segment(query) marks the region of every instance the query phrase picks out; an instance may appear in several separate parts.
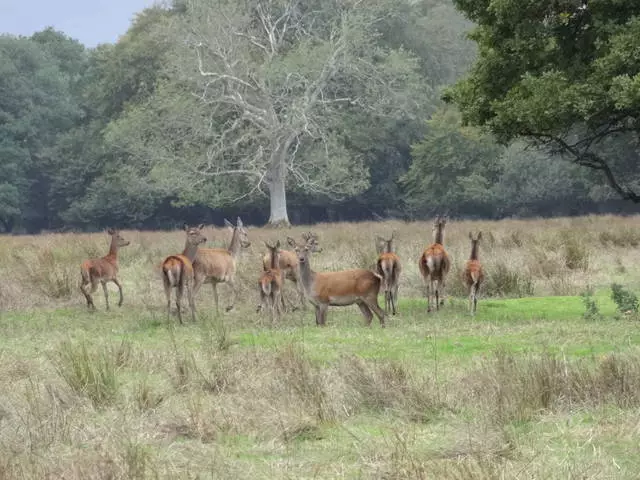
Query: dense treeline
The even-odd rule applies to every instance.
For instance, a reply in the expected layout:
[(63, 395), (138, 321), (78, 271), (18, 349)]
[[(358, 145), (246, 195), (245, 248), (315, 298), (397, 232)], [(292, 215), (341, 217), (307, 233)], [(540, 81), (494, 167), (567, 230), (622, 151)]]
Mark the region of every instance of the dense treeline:
[[(223, 216), (241, 212), (250, 223), (302, 223), (394, 217), (419, 218), (446, 210), (450, 215), (481, 217), (574, 214), (596, 211), (634, 211), (634, 204), (623, 204), (598, 172), (557, 158), (550, 149), (529, 148), (518, 133), (504, 136), (467, 125), (473, 109), (464, 83), (456, 87), (464, 115), (441, 99), (443, 90), (464, 76), (476, 59), (476, 44), (466, 37), (473, 25), (456, 10), (451, 0), (396, 1), (374, 0), (363, 5), (349, 0), (267, 0), (175, 0), (171, 7), (144, 9), (117, 43), (90, 49), (52, 28), (27, 37), (0, 35), (0, 231), (38, 231), (42, 229), (93, 229), (109, 226), (148, 228), (171, 227), (186, 220), (221, 223)], [(612, 155), (627, 185), (639, 184), (637, 137), (614, 138), (602, 147)], [(471, 1), (457, 2), (469, 12)]]

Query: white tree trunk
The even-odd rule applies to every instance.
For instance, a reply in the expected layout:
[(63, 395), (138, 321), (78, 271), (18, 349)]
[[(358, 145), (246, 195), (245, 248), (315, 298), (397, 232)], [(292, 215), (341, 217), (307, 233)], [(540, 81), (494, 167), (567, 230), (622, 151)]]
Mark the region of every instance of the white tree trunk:
[(285, 160), (286, 148), (281, 148), (274, 152), (271, 164), (271, 170), (269, 176), (268, 185), (270, 196), (270, 212), (269, 225), (274, 226), (290, 226), (290, 222), (288, 216), (286, 194), (286, 167)]

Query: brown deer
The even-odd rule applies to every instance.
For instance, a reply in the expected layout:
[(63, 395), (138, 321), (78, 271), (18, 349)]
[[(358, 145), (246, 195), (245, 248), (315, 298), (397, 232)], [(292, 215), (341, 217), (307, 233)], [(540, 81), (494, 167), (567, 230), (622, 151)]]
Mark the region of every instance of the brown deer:
[(271, 245), (265, 241), (266, 248), (268, 248), (271, 261), (269, 268), (264, 271), (260, 277), (259, 282), (259, 287), (261, 303), (257, 311), (259, 312), (268, 306), (271, 313), (272, 321), (281, 314), (281, 301), (284, 309), (284, 302), (282, 302), (282, 287), (284, 280), (284, 273), (279, 269), (280, 249), (280, 241), (278, 240), (275, 245)]
[(471, 241), (471, 253), (469, 259), (466, 263), (462, 276), (465, 284), (469, 290), (469, 306), (471, 314), (475, 315), (477, 308), (477, 293), (484, 279), (484, 274), (482, 266), (478, 258), (479, 243), (482, 237), (482, 232), (479, 232), (475, 239), (470, 231), (469, 238)]
[(171, 289), (176, 288), (176, 300), (177, 312), (180, 323), (182, 324), (181, 301), (183, 294), (186, 288), (188, 301), (191, 311), (192, 321), (195, 321), (195, 305), (193, 295), (194, 274), (193, 263), (199, 246), (207, 241), (202, 232), (204, 225), (202, 224), (197, 227), (188, 227), (185, 223), (184, 228), (186, 235), (186, 240), (184, 249), (182, 253), (166, 257), (162, 263), (162, 270), (164, 289), (167, 301), (167, 315), (170, 319), (171, 301)]
[[(107, 232), (112, 237), (108, 254), (104, 257), (85, 260), (81, 266), (81, 280), (80, 289), (87, 301), (87, 307), (91, 310), (96, 310), (91, 294), (95, 293), (98, 283), (102, 283), (106, 306), (106, 310), (109, 310), (109, 305), (108, 292), (106, 284), (109, 282), (115, 283), (119, 290), (119, 299), (118, 306), (122, 306), (123, 298), (122, 286), (116, 277), (118, 272), (118, 249), (131, 243), (124, 239), (117, 230), (109, 228)], [(89, 284), (91, 285), (90, 291), (86, 291)]]
[(209, 281), (212, 283), (216, 312), (219, 313), (219, 305), (217, 289), (217, 283), (227, 283), (230, 287), (232, 291), (232, 299), (230, 304), (226, 308), (227, 312), (234, 308), (237, 292), (235, 282), (235, 278), (237, 263), (242, 248), (248, 248), (251, 244), (248, 238), (247, 230), (243, 226), (242, 220), (238, 217), (235, 227), (232, 223), (225, 219), (225, 224), (232, 232), (232, 237), (228, 249), (220, 248), (199, 248), (193, 265), (195, 278), (194, 291), (194, 295), (196, 295), (204, 282)]
[[(287, 250), (280, 250), (279, 269), (284, 273), (284, 278), (289, 280), (295, 284), (298, 295), (299, 303), (303, 310), (306, 310), (306, 306), (304, 290), (299, 279), (298, 259), (295, 252)], [(317, 245), (317, 235), (310, 232), (305, 232), (302, 236), (316, 253), (322, 250)], [(268, 270), (271, 263), (271, 255), (268, 251), (262, 258), (264, 271)], [(286, 310), (284, 295), (281, 295), (282, 308)], [(291, 310), (295, 310), (294, 306)]]
[(299, 279), (303, 286), (305, 295), (315, 307), (316, 325), (323, 327), (326, 323), (326, 315), (329, 306), (345, 306), (357, 304), (366, 321), (366, 325), (370, 327), (374, 312), (379, 319), (381, 327), (385, 328), (385, 313), (378, 305), (378, 295), (382, 282), (382, 277), (370, 270), (362, 269), (356, 269), (333, 272), (314, 272), (311, 268), (309, 261), (309, 255), (314, 247), (308, 243), (299, 244), (292, 238), (288, 236), (287, 241), (294, 249), (298, 258), (299, 268)]
[[(426, 286), (427, 294), (427, 311), (431, 312), (431, 297), (435, 292), (436, 310), (439, 310), (439, 306), (444, 304), (444, 294), (446, 278), (451, 268), (451, 260), (443, 245), (444, 239), (444, 231), (447, 220), (445, 217), (437, 216), (434, 222), (433, 230), (434, 236), (434, 243), (425, 249), (419, 260), (419, 268)], [(439, 298), (442, 291), (442, 300)]]
[(391, 238), (387, 239), (377, 236), (378, 252), (379, 256), (376, 263), (376, 272), (383, 277), (383, 287), (385, 294), (385, 314), (391, 310), (393, 315), (397, 315), (397, 302), (399, 283), (399, 279), (401, 271), (401, 264), (398, 256), (393, 249), (393, 244), (395, 232), (393, 232)]

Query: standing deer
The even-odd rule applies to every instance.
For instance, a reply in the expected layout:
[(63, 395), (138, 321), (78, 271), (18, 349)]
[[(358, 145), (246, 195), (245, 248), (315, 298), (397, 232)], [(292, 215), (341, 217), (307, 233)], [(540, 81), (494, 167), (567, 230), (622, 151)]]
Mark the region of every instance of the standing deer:
[(243, 225), (242, 220), (238, 217), (235, 227), (232, 223), (225, 219), (225, 224), (232, 232), (232, 237), (228, 249), (220, 248), (200, 248), (193, 263), (195, 277), (194, 294), (197, 294), (202, 285), (206, 281), (211, 281), (213, 290), (216, 312), (219, 313), (219, 306), (217, 288), (217, 283), (227, 283), (230, 287), (232, 291), (232, 299), (230, 304), (226, 308), (227, 312), (234, 308), (237, 293), (235, 283), (235, 278), (237, 263), (241, 250), (250, 246), (247, 232)]
[(182, 253), (166, 257), (162, 263), (162, 270), (164, 289), (167, 301), (167, 315), (170, 319), (171, 301), (171, 289), (176, 288), (176, 300), (177, 312), (180, 323), (183, 324), (181, 310), (181, 299), (186, 288), (188, 301), (191, 311), (192, 321), (195, 321), (195, 305), (193, 296), (194, 276), (193, 262), (196, 256), (199, 246), (207, 241), (206, 237), (202, 234), (203, 224), (196, 227), (188, 227), (185, 223), (184, 228), (186, 235), (186, 240), (184, 249)]
[(475, 239), (470, 231), (469, 238), (471, 241), (471, 253), (469, 259), (466, 263), (462, 276), (465, 284), (469, 290), (469, 306), (471, 314), (475, 315), (477, 308), (477, 294), (480, 286), (484, 279), (484, 274), (482, 266), (478, 258), (479, 243), (482, 237), (482, 233), (480, 231)]
[(399, 257), (393, 250), (394, 233), (393, 232), (391, 238), (387, 239), (377, 236), (378, 252), (379, 256), (376, 263), (376, 272), (383, 277), (383, 287), (385, 294), (385, 314), (391, 310), (393, 315), (397, 315), (397, 302), (399, 283), (399, 279), (401, 271), (401, 265)]
[[(80, 289), (87, 301), (87, 307), (91, 310), (96, 310), (91, 294), (95, 293), (98, 283), (102, 283), (106, 306), (106, 310), (109, 310), (108, 290), (106, 285), (109, 281), (115, 283), (119, 290), (119, 299), (118, 306), (121, 306), (123, 302), (123, 294), (121, 285), (116, 277), (118, 272), (118, 249), (131, 243), (124, 239), (117, 230), (109, 228), (107, 232), (112, 237), (108, 254), (104, 257), (85, 260), (81, 266), (81, 280)], [(91, 283), (91, 290), (87, 292), (87, 286)]]
[(306, 296), (315, 307), (316, 325), (323, 327), (326, 323), (326, 315), (329, 306), (345, 306), (357, 304), (366, 321), (366, 325), (370, 327), (374, 312), (379, 319), (381, 327), (385, 328), (385, 313), (378, 305), (378, 295), (382, 282), (382, 277), (370, 270), (362, 269), (356, 269), (333, 272), (314, 272), (311, 268), (309, 262), (309, 255), (314, 247), (307, 242), (301, 245), (292, 238), (288, 236), (287, 241), (294, 249), (298, 258), (300, 278)]
[[(443, 245), (444, 239), (444, 231), (447, 219), (445, 217), (437, 216), (434, 222), (433, 230), (434, 236), (434, 243), (425, 249), (419, 260), (419, 268), (426, 286), (427, 294), (427, 311), (431, 312), (431, 297), (435, 292), (436, 310), (439, 310), (439, 306), (444, 304), (444, 294), (446, 278), (449, 272), (451, 265), (451, 260)], [(440, 292), (442, 292), (442, 300), (440, 300)]]
[[(295, 252), (287, 250), (280, 250), (279, 269), (284, 273), (284, 278), (289, 280), (295, 284), (298, 295), (300, 306), (306, 311), (306, 306), (304, 290), (299, 278), (298, 258)], [(317, 243), (317, 235), (307, 231), (307, 233), (302, 234), (303, 239), (310, 245), (314, 252), (321, 251)], [(268, 270), (271, 263), (271, 253), (267, 252), (262, 258), (263, 264), (263, 270)], [(284, 295), (281, 295), (282, 308), (286, 310)]]
[(272, 321), (277, 317), (279, 317), (281, 312), (281, 301), (284, 308), (284, 302), (282, 302), (282, 287), (284, 280), (284, 273), (279, 269), (280, 249), (280, 241), (278, 240), (275, 245), (271, 245), (265, 241), (266, 248), (268, 248), (271, 261), (269, 268), (264, 271), (259, 280), (259, 287), (261, 303), (257, 311), (261, 311), (268, 306), (271, 313)]

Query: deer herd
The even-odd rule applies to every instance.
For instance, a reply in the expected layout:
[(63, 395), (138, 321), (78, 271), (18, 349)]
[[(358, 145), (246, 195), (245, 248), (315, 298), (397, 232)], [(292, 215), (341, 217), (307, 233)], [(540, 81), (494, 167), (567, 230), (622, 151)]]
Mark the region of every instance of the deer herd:
[[(376, 245), (378, 257), (374, 268), (319, 272), (313, 270), (310, 263), (310, 254), (322, 251), (316, 233), (303, 233), (300, 241), (287, 236), (287, 243), (293, 250), (283, 250), (279, 240), (272, 244), (265, 242), (267, 251), (262, 258), (263, 270), (258, 280), (260, 300), (257, 312), (268, 311), (273, 321), (288, 309), (283, 292), (286, 278), (296, 285), (299, 306), (290, 305), (293, 310), (300, 308), (305, 309), (307, 301), (315, 307), (316, 326), (325, 326), (328, 306), (357, 305), (369, 326), (375, 314), (381, 326), (385, 327), (385, 316), (390, 313), (396, 316), (399, 282), (402, 270), (400, 258), (394, 250), (395, 233), (388, 239), (376, 236)], [(230, 301), (225, 311), (233, 310), (237, 297), (235, 277), (240, 252), (251, 245), (246, 228), (239, 216), (235, 225), (225, 219), (225, 225), (231, 230), (231, 240), (228, 248), (205, 248), (201, 246), (208, 240), (202, 233), (204, 226), (184, 227), (186, 237), (183, 252), (167, 256), (160, 265), (167, 304), (167, 316), (171, 315), (171, 294), (174, 289), (178, 320), (183, 323), (181, 305), (185, 293), (194, 322), (196, 311), (194, 297), (206, 281), (212, 284), (216, 312), (219, 314), (218, 283), (226, 283), (231, 289)], [(451, 268), (451, 259), (444, 246), (444, 235), (447, 217), (437, 216), (433, 226), (433, 241), (420, 256), (418, 266), (426, 288), (427, 312), (432, 311), (434, 300), (436, 311), (444, 304), (446, 280)], [(119, 248), (130, 245), (117, 230), (108, 229), (111, 240), (108, 254), (102, 258), (90, 259), (82, 262), (80, 288), (90, 310), (96, 310), (91, 294), (96, 291), (99, 282), (102, 286), (107, 310), (110, 308), (106, 283), (113, 282), (119, 289), (119, 307), (123, 302), (122, 286), (117, 278)], [(479, 243), (483, 235), (480, 231), (475, 238), (470, 231), (471, 251), (462, 273), (462, 278), (469, 292), (469, 310), (473, 316), (476, 312), (478, 291), (484, 279), (484, 272), (478, 257)], [(381, 289), (384, 294), (384, 310), (377, 304)]]

